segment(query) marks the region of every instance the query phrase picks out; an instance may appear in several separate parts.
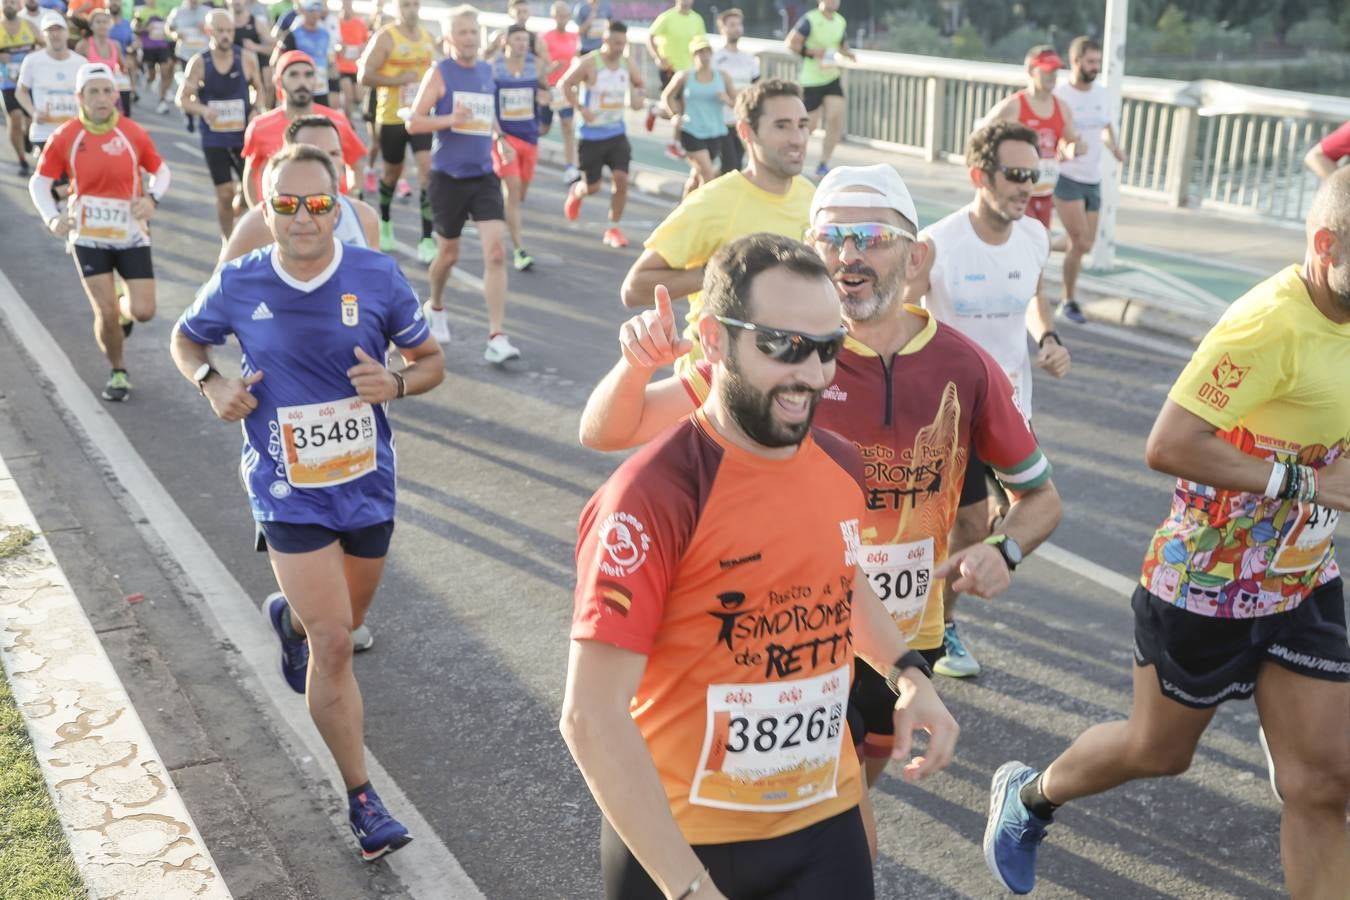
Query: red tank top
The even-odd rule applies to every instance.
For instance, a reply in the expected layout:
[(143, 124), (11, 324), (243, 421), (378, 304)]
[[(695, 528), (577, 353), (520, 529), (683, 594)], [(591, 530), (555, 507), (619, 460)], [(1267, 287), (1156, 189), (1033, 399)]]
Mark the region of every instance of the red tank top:
[(1054, 158), (1065, 127), (1060, 101), (1052, 96), (1053, 112), (1049, 117), (1043, 117), (1036, 113), (1028, 101), (1025, 91), (1020, 91), (1017, 95), (1019, 102), (1018, 121), (1037, 132), (1039, 140), (1039, 150), (1041, 158)]

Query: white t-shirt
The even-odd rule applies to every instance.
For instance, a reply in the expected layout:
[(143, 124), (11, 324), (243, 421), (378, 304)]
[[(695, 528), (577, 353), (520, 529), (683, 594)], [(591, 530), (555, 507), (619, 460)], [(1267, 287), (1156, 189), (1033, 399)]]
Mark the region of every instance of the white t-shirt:
[[(66, 120), (78, 116), (78, 99), (75, 89), (76, 77), (80, 68), (87, 62), (86, 58), (72, 51), (62, 60), (55, 60), (46, 49), (31, 52), (24, 59), (20, 68), (18, 83), (26, 87), (32, 96), (34, 108), (37, 113), (30, 126), (29, 139), (35, 143), (45, 143), (54, 131)], [(43, 116), (52, 120), (39, 122)]]
[(1001, 245), (986, 244), (976, 233), (969, 217), (975, 208), (972, 203), (922, 230), (919, 237), (929, 237), (936, 248), (929, 289), (922, 303), (938, 320), (953, 327), (977, 343), (994, 358), (1012, 382), (1015, 402), (1029, 422), (1031, 417), (1032, 373), (1025, 316), (1050, 255), (1048, 232), (1039, 221), (1028, 215), (1014, 222), (1008, 239)]
[[(761, 75), (761, 64), (757, 56), (740, 50), (733, 51), (723, 48), (715, 51), (712, 62), (713, 68), (718, 71), (725, 72), (731, 79), (734, 87), (738, 93), (749, 87)], [(726, 107), (724, 115), (726, 125), (733, 126), (737, 120), (734, 108)]]
[(1052, 93), (1070, 109), (1075, 130), (1088, 147), (1087, 153), (1074, 159), (1061, 161), (1059, 165), (1060, 175), (1082, 184), (1098, 184), (1102, 180), (1101, 163), (1103, 142), (1102, 131), (1110, 122), (1107, 106), (1107, 92), (1099, 82), (1093, 82), (1086, 91), (1080, 90), (1066, 82), (1057, 86)]

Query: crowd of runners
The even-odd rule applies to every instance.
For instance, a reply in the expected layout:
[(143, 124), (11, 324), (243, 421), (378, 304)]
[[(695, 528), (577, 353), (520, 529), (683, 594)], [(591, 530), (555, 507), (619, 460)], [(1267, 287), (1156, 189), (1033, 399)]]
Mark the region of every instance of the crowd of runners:
[[(676, 0), (635, 47), (606, 0), (552, 4), (553, 29), (532, 33), (525, 0), (510, 3), (515, 24), (487, 35), (473, 6), (442, 9), (432, 28), (416, 0), (358, 15), (350, 1), (142, 5), (96, 0), (61, 9), (3, 0), (0, 46), (9, 139), (38, 215), (74, 260), (110, 370), (103, 398), (131, 398), (123, 342), (156, 311), (151, 225), (174, 179), (140, 119), (171, 115), (198, 140), (222, 243), (214, 268), (172, 332), (172, 361), (220, 419), (241, 422), (243, 486), (279, 590), (264, 601), (288, 685), (305, 699), (347, 787), (352, 831), (369, 861), (413, 839), (369, 782), (354, 654), (374, 642), (363, 620), (378, 589), (396, 518), (391, 402), (434, 389), (445, 375), (446, 293), (467, 231), (481, 245), (486, 361), (502, 365), (521, 355), (507, 334), (508, 273), (535, 270), (523, 220), (545, 133), (560, 128), (568, 220), (609, 181), (605, 246), (621, 248), (632, 155), (627, 123), (670, 121), (669, 151), (690, 166), (683, 200), (656, 226), (615, 290), (635, 314), (619, 331), (620, 355), (581, 412), (581, 443), (596, 450), (634, 449), (582, 510), (562, 733), (602, 813), (601, 857), (609, 898), (871, 897), (877, 838), (868, 793), (892, 761), (907, 781), (934, 775), (952, 761), (960, 731), (931, 679), (975, 677), (981, 666), (957, 627), (958, 596), (997, 597), (1060, 521), (1061, 501), (1033, 427), (1033, 370), (1070, 378), (1072, 358), (1055, 316), (1082, 322), (1075, 281), (1096, 232), (1105, 152), (1121, 156), (1101, 85), (1102, 48), (1088, 37), (1026, 53), (1027, 85), (990, 109), (966, 144), (971, 201), (940, 221), (922, 222), (902, 173), (893, 165), (833, 166), (844, 125), (846, 28), (836, 0), (823, 0), (790, 30), (784, 49), (801, 57), (798, 81), (760, 78), (760, 59), (740, 48), (743, 14), (721, 11), (715, 41), (689, 0)], [(1134, 591), (1134, 702), (1128, 719), (1093, 727), (1043, 769), (1010, 761), (993, 774), (984, 854), (997, 883), (1018, 894), (1034, 888), (1037, 849), (1059, 805), (1139, 778), (1182, 773), (1220, 702), (1255, 696), (1273, 785), (1283, 802), (1281, 849), (1293, 897), (1339, 897), (1350, 880), (1350, 650), (1332, 532), (1350, 503), (1350, 407), (1343, 349), (1350, 338), (1350, 174), (1334, 165), (1350, 148), (1345, 128), (1310, 150), (1307, 164), (1325, 178), (1307, 218), (1307, 254), (1239, 299), (1201, 344), (1171, 391), (1148, 440), (1148, 464), (1179, 479)], [(1044, 286), (1054, 212), (1068, 234), (1058, 312)], [(395, 208), (418, 223), (415, 247), (396, 240)], [(420, 298), (404, 267), (425, 266), (430, 294)], [(647, 85), (636, 56), (650, 52), (660, 83)], [(825, 128), (818, 166), (807, 163), (809, 137)], [(238, 365), (212, 350), (234, 337)]]

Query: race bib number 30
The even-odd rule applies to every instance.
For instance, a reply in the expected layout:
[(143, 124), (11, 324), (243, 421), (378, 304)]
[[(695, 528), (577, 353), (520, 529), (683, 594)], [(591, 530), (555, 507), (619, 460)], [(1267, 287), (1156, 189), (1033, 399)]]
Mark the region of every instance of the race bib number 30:
[(871, 545), (863, 547), (860, 562), (873, 590), (896, 622), (906, 640), (911, 640), (918, 634), (930, 592), (934, 561), (934, 540), (930, 537), (916, 542), (887, 545)]
[(806, 807), (836, 796), (839, 759), (846, 727), (845, 710), (850, 683), (848, 666), (808, 679), (759, 684), (717, 684), (708, 687), (706, 704), (707, 716), (703, 746), (690, 794), (690, 804), (749, 812), (781, 812)]
[(454, 107), (464, 106), (469, 110), (471, 117), (467, 123), (452, 128), (453, 133), (483, 136), (490, 135), (496, 106), (495, 95), (483, 93), (455, 91), (453, 98)]
[(79, 210), (73, 239), (112, 244), (127, 244), (134, 235), (130, 201), (92, 196), (80, 196), (78, 204)]
[(340, 485), (368, 474), (377, 468), (376, 424), (373, 409), (358, 398), (353, 397), (334, 402), (277, 408), (277, 422), (282, 438), (287, 481), (294, 487), (310, 488)]

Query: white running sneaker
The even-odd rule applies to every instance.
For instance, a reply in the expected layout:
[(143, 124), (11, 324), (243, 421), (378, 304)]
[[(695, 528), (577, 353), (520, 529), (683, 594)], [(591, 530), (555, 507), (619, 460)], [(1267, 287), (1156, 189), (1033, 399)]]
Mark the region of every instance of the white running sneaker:
[(581, 173), (576, 165), (570, 164), (566, 166), (564, 173), (564, 182), (569, 185), (581, 179)]
[(162, 115), (167, 114), (169, 110), (169, 106), (165, 99), (161, 99), (157, 105), (156, 110), (157, 114)]
[(487, 342), (484, 354), (485, 361), (496, 364), (501, 364), (509, 360), (520, 358), (520, 351), (513, 345), (505, 334), (498, 333)]
[(452, 339), (448, 324), (448, 317), (445, 309), (437, 310), (432, 308), (430, 299), (423, 304), (423, 312), (429, 326), (431, 335), (438, 343), (445, 344), (450, 343)]

